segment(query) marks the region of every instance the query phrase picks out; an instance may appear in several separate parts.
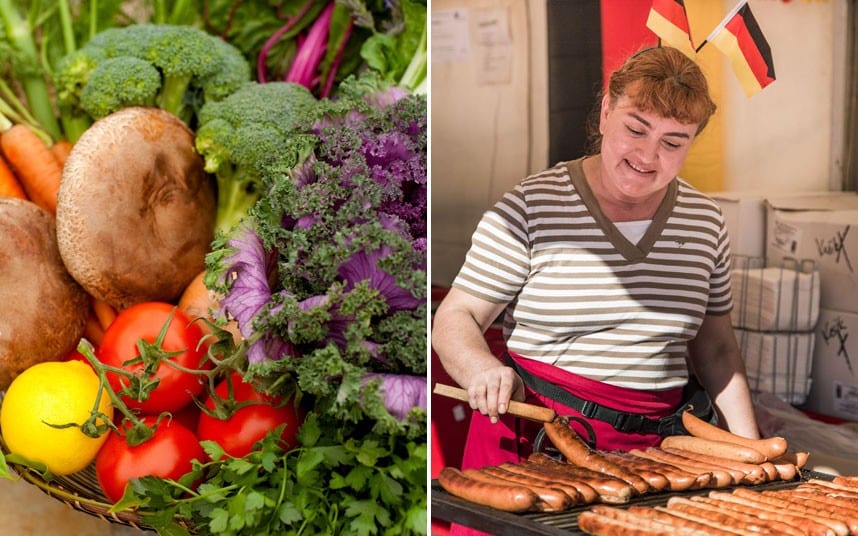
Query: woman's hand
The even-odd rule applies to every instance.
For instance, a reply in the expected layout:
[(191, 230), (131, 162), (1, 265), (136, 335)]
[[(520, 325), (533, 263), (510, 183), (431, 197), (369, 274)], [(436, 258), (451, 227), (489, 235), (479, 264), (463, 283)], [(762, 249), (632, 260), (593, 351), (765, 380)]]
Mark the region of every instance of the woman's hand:
[(510, 400), (523, 401), (525, 397), (524, 386), (523, 382), (516, 372), (511, 367), (503, 366), (495, 366), (473, 375), (467, 389), (470, 407), (489, 417), (492, 423), (497, 423), (499, 415), (505, 414), (508, 409)]

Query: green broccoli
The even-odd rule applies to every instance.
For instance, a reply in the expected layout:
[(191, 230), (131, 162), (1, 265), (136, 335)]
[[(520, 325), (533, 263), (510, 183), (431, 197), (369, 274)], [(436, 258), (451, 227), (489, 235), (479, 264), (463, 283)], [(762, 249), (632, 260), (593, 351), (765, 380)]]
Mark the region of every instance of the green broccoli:
[(246, 215), (247, 211), (260, 198), (260, 175), (275, 166), (284, 171), (303, 161), (312, 150), (316, 139), (308, 134), (302, 134), (314, 121), (318, 102), (308, 89), (298, 84), (283, 82), (257, 83), (252, 81), (222, 100), (207, 102), (200, 110), (195, 142), (197, 150), (204, 158), (206, 171), (215, 175), (218, 186), (218, 204), (216, 231), (226, 234)]
[[(157, 106), (174, 114), (193, 128), (200, 108), (207, 102), (222, 99), (252, 79), (250, 66), (240, 51), (220, 38), (195, 27), (160, 24), (139, 24), (107, 29), (96, 35), (81, 48), (60, 60), (54, 82), (57, 92), (57, 101), (63, 113), (84, 114), (95, 120), (126, 106), (139, 105)], [(75, 140), (82, 132), (70, 136)]]

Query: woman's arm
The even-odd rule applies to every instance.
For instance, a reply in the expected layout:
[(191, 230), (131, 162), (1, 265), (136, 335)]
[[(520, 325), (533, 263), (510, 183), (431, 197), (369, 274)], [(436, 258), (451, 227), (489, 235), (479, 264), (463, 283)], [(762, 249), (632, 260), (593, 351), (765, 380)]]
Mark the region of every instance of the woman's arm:
[(744, 362), (731, 323), (730, 315), (706, 315), (696, 338), (689, 343), (689, 354), (692, 368), (701, 384), (710, 395), (721, 425), (737, 435), (752, 438), (759, 438), (759, 430), (756, 422), (751, 395), (746, 376)]
[(453, 287), (434, 313), (431, 341), (446, 371), (460, 386), (468, 391), (470, 407), (488, 416), (496, 423), (499, 414), (506, 413), (510, 399), (524, 401), (524, 387), (522, 381), (512, 368), (506, 366), (492, 354), (484, 336), (485, 331), (503, 310), (506, 304), (495, 304), (470, 295)]

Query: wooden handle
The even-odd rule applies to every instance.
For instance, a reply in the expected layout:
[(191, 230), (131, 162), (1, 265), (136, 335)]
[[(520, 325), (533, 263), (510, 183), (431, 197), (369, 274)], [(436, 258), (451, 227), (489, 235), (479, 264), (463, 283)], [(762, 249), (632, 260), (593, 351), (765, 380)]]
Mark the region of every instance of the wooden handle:
[[(515, 401), (510, 401), (507, 413), (525, 418), (537, 422), (550, 422), (554, 421), (557, 415), (553, 409)], [(464, 389), (444, 384), (436, 383), (433, 393), (466, 402), (468, 402), (469, 398), (467, 393)]]

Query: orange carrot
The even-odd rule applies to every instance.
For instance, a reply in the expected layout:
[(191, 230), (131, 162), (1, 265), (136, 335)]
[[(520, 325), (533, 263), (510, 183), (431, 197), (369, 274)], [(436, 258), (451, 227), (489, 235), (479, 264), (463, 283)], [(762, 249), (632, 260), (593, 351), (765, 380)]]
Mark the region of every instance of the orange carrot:
[(56, 212), (57, 197), (62, 170), (61, 166), (44, 141), (25, 125), (21, 124), (16, 124), (0, 135), (0, 149), (15, 172), (30, 200), (53, 214)]
[(84, 337), (96, 346), (100, 345), (104, 336), (104, 330), (95, 314), (90, 310), (87, 316), (87, 319), (84, 331)]
[(61, 140), (51, 145), (50, 149), (60, 164), (60, 166), (64, 166), (66, 160), (72, 148), (72, 143), (66, 140)]
[(0, 197), (10, 197), (22, 199), (28, 199), (19, 181), (6, 161), (0, 156)]
[(93, 296), (91, 299), (91, 305), (92, 311), (101, 327), (105, 331), (117, 316), (116, 310), (106, 302)]

